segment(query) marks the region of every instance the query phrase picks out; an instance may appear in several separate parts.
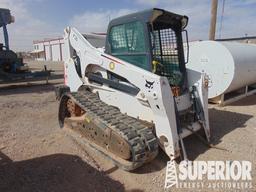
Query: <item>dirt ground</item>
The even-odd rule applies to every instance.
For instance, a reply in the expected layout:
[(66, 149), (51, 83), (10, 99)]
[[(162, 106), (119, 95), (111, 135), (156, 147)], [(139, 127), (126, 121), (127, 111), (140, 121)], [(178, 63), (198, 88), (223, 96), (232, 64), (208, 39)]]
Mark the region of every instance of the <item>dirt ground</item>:
[[(78, 135), (71, 133), (67, 130), (60, 130), (57, 120), (58, 103), (55, 99), (54, 90), (54, 85), (63, 81), (61, 80), (54, 80), (49, 85), (41, 84), (10, 86), (5, 86), (0, 87), (0, 192), (11, 191), (37, 192), (46, 191), (56, 192), (65, 191), (73, 192), (82, 191), (128, 191), (132, 192), (153, 191), (164, 191), (164, 183), (166, 163), (169, 159), (161, 152), (154, 161), (132, 172), (126, 172), (119, 169), (113, 165), (110, 161), (105, 159), (85, 144)], [(256, 173), (255, 163), (256, 155), (256, 94), (240, 101), (225, 107), (210, 106), (209, 112), (212, 134), (213, 144), (227, 150), (222, 150), (214, 148), (209, 148), (200, 142), (196, 136), (191, 136), (185, 139), (185, 145), (188, 152), (188, 158), (191, 160), (247, 160), (252, 162), (252, 174), (254, 189), (251, 191), (256, 191), (255, 183)], [(61, 65), (48, 64), (49, 67), (61, 71)], [(174, 189), (171, 191), (190, 191), (187, 189)]]

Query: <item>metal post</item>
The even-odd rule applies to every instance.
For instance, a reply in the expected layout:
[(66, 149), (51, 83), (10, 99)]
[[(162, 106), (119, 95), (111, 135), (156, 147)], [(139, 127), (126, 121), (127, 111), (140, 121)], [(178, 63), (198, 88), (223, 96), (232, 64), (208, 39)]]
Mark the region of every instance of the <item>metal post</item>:
[(210, 27), (209, 36), (209, 40), (215, 40), (216, 23), (217, 18), (217, 14), (218, 0), (212, 0), (211, 9), (211, 18)]
[[(49, 75), (47, 73), (46, 80), (46, 84), (48, 84), (49, 80)], [(47, 71), (47, 67), (48, 66), (44, 65), (44, 69), (46, 73), (48, 70)]]

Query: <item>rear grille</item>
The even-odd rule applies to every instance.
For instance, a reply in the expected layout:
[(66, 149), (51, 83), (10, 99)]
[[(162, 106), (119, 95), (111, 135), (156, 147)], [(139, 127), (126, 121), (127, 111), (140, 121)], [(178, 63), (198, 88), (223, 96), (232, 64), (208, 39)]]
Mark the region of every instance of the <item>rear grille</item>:
[(177, 45), (177, 41), (175, 32), (171, 29), (170, 28), (168, 29), (156, 30), (152, 33), (154, 33), (154, 38), (152, 38), (152, 45), (154, 45), (153, 50), (153, 59), (159, 61), (160, 61), (163, 66), (163, 68), (160, 75), (167, 76), (167, 77), (172, 75), (171, 74), (175, 71), (180, 71), (179, 66), (179, 61)]

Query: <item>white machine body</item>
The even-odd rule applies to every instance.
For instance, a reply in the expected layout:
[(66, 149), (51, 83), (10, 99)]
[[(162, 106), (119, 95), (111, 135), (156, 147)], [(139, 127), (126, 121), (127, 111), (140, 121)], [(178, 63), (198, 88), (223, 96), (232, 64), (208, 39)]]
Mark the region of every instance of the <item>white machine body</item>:
[[(75, 28), (67, 27), (64, 31), (64, 35), (65, 53), (69, 56), (65, 63), (65, 84), (70, 87), (71, 92), (76, 92), (82, 85), (86, 85), (92, 88), (93, 92), (97, 92), (101, 100), (110, 105), (118, 107), (122, 113), (126, 113), (130, 116), (154, 123), (156, 135), (159, 140), (159, 144), (171, 159), (177, 158), (180, 154), (179, 140), (191, 134), (189, 130), (182, 128), (182, 132), (178, 134), (176, 110), (181, 114), (190, 109), (192, 105), (191, 97), (189, 93), (174, 98), (169, 83), (166, 77), (159, 76), (129, 63), (112, 56), (104, 53), (102, 49), (97, 49), (90, 44)], [(187, 75), (190, 88), (194, 86), (197, 88), (203, 110), (204, 118), (202, 121), (190, 122), (187, 126), (194, 131), (204, 128), (208, 140), (210, 137), (210, 133), (208, 115), (208, 91), (205, 75), (200, 72), (188, 70)], [(99, 84), (89, 81), (87, 75), (89, 72), (100, 73), (103, 78), (107, 78), (107, 71), (110, 71), (128, 80), (129, 83), (124, 82), (119, 83), (140, 89), (137, 95), (128, 94), (104, 84)], [(72, 57), (74, 50), (80, 59), (82, 73), (80, 78), (76, 71), (74, 60)], [(151, 83), (149, 86), (147, 82)]]

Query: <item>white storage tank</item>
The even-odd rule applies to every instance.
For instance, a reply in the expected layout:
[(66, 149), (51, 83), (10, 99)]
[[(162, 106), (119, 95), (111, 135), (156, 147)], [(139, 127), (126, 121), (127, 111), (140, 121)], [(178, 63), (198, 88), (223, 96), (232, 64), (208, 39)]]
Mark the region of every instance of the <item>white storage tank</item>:
[(256, 45), (233, 42), (202, 41), (192, 42), (189, 45), (189, 60), (187, 66), (188, 69), (193, 70), (199, 72), (204, 72), (209, 75), (210, 80), (209, 85), (209, 99), (214, 98), (223, 94), (229, 92), (233, 91), (250, 84), (256, 83)]

